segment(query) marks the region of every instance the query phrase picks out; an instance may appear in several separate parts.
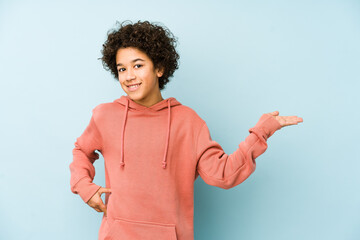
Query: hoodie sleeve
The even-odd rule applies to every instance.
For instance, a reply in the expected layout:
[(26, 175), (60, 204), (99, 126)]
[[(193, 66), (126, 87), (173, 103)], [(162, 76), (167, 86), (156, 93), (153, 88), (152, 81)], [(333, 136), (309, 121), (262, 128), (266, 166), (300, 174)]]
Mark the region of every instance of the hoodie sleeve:
[(74, 144), (75, 146), (72, 151), (73, 155), (73, 161), (69, 166), (71, 174), (70, 182), (71, 190), (74, 194), (79, 194), (83, 201), (87, 203), (90, 198), (94, 195), (101, 186), (99, 186), (92, 182), (95, 176), (95, 169), (93, 165), (94, 161), (99, 158), (99, 154), (95, 152), (95, 150), (102, 151), (102, 140), (101, 135), (95, 123), (94, 113), (95, 113), (94, 108), (92, 111), (92, 116), (88, 125), (80, 137), (77, 138)]
[(244, 141), (239, 144), (237, 149), (230, 155), (226, 154), (220, 145), (216, 141), (212, 140), (209, 130), (205, 122), (202, 126), (198, 136), (196, 148), (197, 164), (197, 172), (207, 184), (219, 187), (224, 189), (228, 189), (236, 186), (245, 180), (254, 172), (256, 165), (255, 159), (267, 150), (267, 139), (277, 130), (281, 129), (280, 123), (272, 116), (268, 114), (263, 114), (255, 126), (249, 129), (249, 134)]

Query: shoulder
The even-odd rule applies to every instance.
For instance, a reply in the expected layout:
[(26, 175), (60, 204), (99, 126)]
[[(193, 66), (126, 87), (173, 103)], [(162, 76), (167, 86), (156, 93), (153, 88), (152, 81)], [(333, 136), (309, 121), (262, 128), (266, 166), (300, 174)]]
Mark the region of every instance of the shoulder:
[(119, 106), (120, 105), (113, 102), (104, 102), (106, 103), (101, 103), (92, 108), (92, 113), (94, 118), (99, 120), (104, 118), (105, 117), (113, 114)]
[(180, 117), (184, 119), (183, 120), (192, 122), (194, 124), (199, 125), (197, 126), (202, 126), (205, 122), (196, 111), (192, 108), (186, 105), (178, 105), (180, 106), (175, 106), (174, 111), (176, 108), (176, 111)]

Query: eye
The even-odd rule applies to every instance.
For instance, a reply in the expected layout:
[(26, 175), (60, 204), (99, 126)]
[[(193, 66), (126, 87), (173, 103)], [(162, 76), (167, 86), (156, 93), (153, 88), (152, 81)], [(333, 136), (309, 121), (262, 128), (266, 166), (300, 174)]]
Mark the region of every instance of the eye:
[(142, 65), (140, 64), (136, 64), (135, 67), (138, 66), (140, 66), (138, 68), (142, 67)]
[(126, 69), (123, 68), (119, 68), (118, 71), (121, 72), (123, 72), (121, 71)]

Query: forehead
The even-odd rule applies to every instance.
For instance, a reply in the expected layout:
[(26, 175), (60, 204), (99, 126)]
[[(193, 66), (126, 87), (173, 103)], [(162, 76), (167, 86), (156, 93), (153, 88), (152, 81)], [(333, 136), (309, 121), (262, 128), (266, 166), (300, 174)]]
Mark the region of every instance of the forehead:
[(130, 63), (136, 59), (143, 59), (144, 61), (148, 61), (150, 60), (146, 53), (142, 51), (137, 48), (131, 47), (127, 47), (125, 48), (121, 48), (117, 50), (116, 57), (116, 64), (123, 64)]

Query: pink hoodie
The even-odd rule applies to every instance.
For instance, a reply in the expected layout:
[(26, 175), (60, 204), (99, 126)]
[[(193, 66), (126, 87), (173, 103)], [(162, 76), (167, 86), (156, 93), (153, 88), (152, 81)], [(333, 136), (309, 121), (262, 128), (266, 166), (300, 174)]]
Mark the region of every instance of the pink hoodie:
[(199, 175), (207, 184), (227, 189), (237, 186), (251, 175), (255, 169), (255, 159), (267, 150), (267, 139), (277, 130), (281, 129), (281, 125), (270, 114), (263, 114), (255, 126), (249, 129), (249, 134), (246, 138), (233, 153), (228, 155), (216, 141), (212, 140), (206, 122), (192, 109), (182, 104), (172, 97), (165, 99), (150, 107), (146, 107), (136, 103), (127, 96), (124, 95), (112, 102), (99, 104), (92, 111), (92, 116), (88, 125), (81, 136), (77, 138), (73, 152), (73, 161), (70, 165), (71, 176), (70, 183), (72, 192), (79, 195), (85, 203), (93, 196), (100, 187), (92, 182), (95, 175), (94, 161), (100, 157), (96, 150), (104, 156), (106, 188), (113, 190), (111, 194), (105, 193), (105, 204), (107, 208), (107, 218), (103, 213), (98, 239), (145, 240), (194, 240), (193, 222), (194, 202), (194, 182)]

